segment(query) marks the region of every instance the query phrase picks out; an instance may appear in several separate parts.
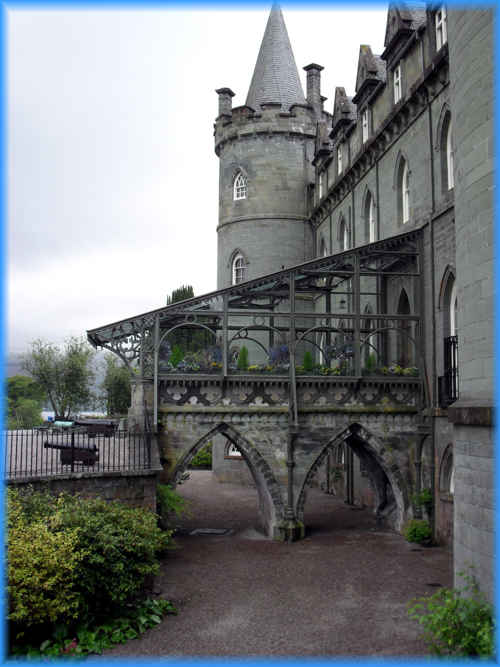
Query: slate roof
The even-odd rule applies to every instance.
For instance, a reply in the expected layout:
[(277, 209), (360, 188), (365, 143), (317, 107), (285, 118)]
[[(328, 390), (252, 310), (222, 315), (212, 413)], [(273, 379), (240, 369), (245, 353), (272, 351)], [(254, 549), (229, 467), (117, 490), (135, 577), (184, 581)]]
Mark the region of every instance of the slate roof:
[[(407, 4), (403, 2), (391, 3), (389, 7), (384, 44), (387, 47), (395, 36), (400, 28), (415, 30), (426, 23), (426, 6), (425, 2), (420, 2), (417, 0)], [(397, 24), (395, 27), (392, 20), (395, 14), (398, 18)]]
[(274, 4), (271, 10), (258, 56), (246, 101), (246, 105), (259, 111), (259, 105), (266, 102), (280, 103), (284, 111), (288, 111), (293, 104), (307, 104), (303, 91), (293, 53), (281, 10), (278, 4)]
[(346, 121), (351, 122), (357, 120), (357, 107), (352, 100), (354, 98), (346, 96), (345, 88), (336, 86), (335, 91), (334, 110), (332, 122), (332, 129), (335, 130), (340, 121)]

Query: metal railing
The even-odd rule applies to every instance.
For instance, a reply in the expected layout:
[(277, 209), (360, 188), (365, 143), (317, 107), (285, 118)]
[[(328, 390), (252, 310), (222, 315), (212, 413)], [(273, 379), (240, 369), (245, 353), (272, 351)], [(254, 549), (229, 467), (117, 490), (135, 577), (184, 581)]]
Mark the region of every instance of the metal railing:
[(3, 432), (4, 469), (6, 480), (33, 477), (52, 477), (81, 472), (96, 473), (147, 470), (151, 468), (151, 433), (135, 433), (127, 431), (116, 431), (111, 434), (93, 433), (81, 428), (48, 428), (50, 429), (12, 430)]
[(458, 399), (458, 336), (450, 336), (444, 338), (444, 375), (439, 378), (439, 402), (442, 407), (446, 408)]

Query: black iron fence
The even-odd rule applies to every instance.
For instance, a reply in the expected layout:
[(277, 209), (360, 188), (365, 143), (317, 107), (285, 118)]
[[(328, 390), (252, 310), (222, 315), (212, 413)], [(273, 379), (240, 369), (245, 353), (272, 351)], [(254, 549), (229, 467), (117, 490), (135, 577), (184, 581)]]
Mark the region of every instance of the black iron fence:
[(91, 430), (76, 428), (48, 428), (50, 429), (12, 430), (3, 432), (4, 470), (6, 479), (16, 479), (28, 477), (50, 477), (79, 472), (90, 472), (95, 473), (146, 470), (151, 468), (151, 433), (135, 433), (127, 431), (116, 431), (112, 433), (96, 433)]

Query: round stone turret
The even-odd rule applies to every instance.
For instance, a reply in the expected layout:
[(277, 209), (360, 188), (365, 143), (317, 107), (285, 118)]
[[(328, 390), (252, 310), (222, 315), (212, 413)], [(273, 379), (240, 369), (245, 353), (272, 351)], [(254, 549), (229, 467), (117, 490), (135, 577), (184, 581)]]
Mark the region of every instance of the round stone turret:
[(215, 123), (215, 151), (220, 160), (219, 190), (218, 261), (218, 289), (300, 263), (312, 257), (313, 249), (312, 233), (307, 222), (307, 185), (315, 179), (312, 164), (317, 123), (323, 113), (319, 104), (311, 105), (304, 95), (281, 11), (276, 5), (272, 7), (245, 106), (231, 108), (232, 91), (227, 88), (219, 88), (219, 114)]

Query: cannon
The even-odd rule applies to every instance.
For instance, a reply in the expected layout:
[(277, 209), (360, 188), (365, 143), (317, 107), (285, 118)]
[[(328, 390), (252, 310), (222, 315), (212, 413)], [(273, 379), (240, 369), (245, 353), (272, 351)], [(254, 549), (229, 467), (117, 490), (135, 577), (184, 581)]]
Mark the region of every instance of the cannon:
[(99, 459), (99, 452), (96, 445), (84, 445), (80, 444), (75, 446), (70, 443), (56, 443), (44, 442), (44, 449), (50, 448), (53, 449), (60, 450), (60, 461), (62, 465), (71, 465), (75, 462), (80, 462), (85, 465), (93, 466)]

